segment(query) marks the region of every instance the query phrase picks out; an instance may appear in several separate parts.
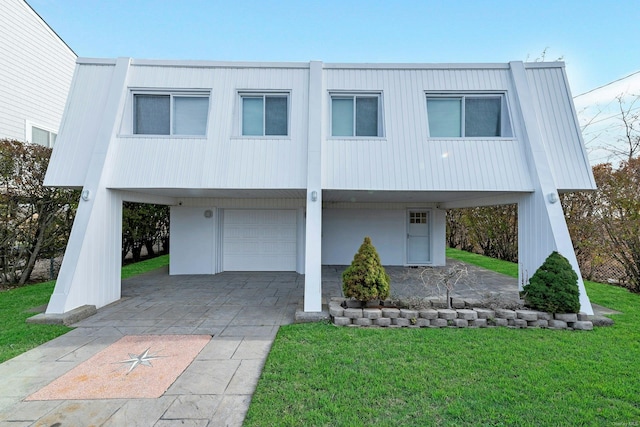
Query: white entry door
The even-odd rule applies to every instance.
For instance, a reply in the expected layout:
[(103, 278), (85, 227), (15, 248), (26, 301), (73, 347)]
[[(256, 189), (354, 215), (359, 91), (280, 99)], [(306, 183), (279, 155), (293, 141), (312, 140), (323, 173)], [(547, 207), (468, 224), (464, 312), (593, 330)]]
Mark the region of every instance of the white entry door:
[(295, 210), (274, 210), (228, 209), (224, 211), (223, 228), (223, 271), (295, 271), (297, 256), (297, 214)]
[(430, 212), (422, 210), (409, 210), (407, 220), (407, 264), (427, 264), (431, 262), (430, 245)]

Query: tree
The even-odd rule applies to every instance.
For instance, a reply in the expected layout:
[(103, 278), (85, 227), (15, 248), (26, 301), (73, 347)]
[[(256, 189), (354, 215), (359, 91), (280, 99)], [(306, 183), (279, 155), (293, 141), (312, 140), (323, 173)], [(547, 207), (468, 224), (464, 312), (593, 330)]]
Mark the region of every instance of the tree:
[(14, 140), (0, 140), (0, 285), (24, 284), (29, 280), (36, 262), (42, 255), (53, 256), (66, 245), (75, 214), (79, 192), (75, 190), (46, 187), (42, 186), (52, 149), (38, 145), (27, 144)]
[(627, 281), (627, 287), (634, 292), (640, 292), (640, 157), (637, 157), (621, 162), (618, 169), (613, 169), (611, 164), (599, 165), (597, 174), (595, 174), (601, 199), (598, 207), (600, 220), (605, 231), (608, 244), (607, 248), (612, 257), (624, 267)]
[(122, 238), (122, 258), (124, 259), (130, 251), (135, 262), (140, 261), (142, 248), (145, 247), (149, 256), (155, 256), (154, 245), (158, 240), (162, 241), (165, 251), (169, 249), (166, 246), (168, 242), (169, 212), (168, 206), (149, 204), (144, 204), (128, 202), (123, 202), (123, 209)]
[(382, 300), (388, 298), (389, 294), (389, 290), (390, 278), (382, 265), (378, 254), (369, 237), (365, 237), (363, 243), (355, 255), (351, 264), (343, 273), (343, 291), (345, 296), (350, 297), (362, 302), (378, 299)]

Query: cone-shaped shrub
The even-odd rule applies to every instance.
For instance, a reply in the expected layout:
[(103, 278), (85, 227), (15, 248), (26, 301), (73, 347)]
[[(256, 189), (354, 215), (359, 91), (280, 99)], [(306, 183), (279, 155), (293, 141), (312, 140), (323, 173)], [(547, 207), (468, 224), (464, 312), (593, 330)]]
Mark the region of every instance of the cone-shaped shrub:
[(578, 277), (568, 260), (557, 252), (554, 251), (538, 269), (530, 279), (528, 285), (523, 286), (525, 303), (530, 307), (539, 310), (554, 313), (574, 313), (578, 312), (580, 307), (579, 298)]
[(378, 254), (369, 237), (365, 237), (364, 241), (355, 255), (351, 265), (342, 273), (344, 295), (363, 302), (378, 299), (383, 300), (389, 296), (389, 285), (390, 279), (382, 265)]

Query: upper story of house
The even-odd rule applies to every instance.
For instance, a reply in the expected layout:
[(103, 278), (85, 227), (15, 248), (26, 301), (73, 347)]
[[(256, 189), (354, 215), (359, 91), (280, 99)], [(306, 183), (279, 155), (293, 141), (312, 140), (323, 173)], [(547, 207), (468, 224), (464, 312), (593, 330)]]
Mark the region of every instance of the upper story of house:
[(242, 63), (138, 60), (124, 59), (79, 59), (58, 139), (45, 182), (49, 185), (81, 187), (99, 157), (108, 162), (103, 178), (107, 187), (128, 189), (303, 189), (317, 177), (326, 190), (421, 191), (481, 191), (524, 192), (533, 190), (531, 137), (542, 144), (559, 191), (590, 189), (595, 187), (562, 63), (446, 64), (327, 64), (319, 62), (301, 63)]
[(23, 0), (3, 0), (0, 4), (0, 137), (32, 142), (51, 147), (55, 142), (75, 67), (76, 55), (32, 8)]

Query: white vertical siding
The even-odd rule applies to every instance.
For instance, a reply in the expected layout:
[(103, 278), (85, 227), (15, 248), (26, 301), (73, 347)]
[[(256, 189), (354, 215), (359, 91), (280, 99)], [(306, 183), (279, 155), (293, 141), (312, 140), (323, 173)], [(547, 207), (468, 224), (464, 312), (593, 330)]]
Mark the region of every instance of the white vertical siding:
[(595, 185), (588, 159), (581, 137), (572, 99), (566, 81), (563, 68), (536, 68), (527, 68), (527, 76), (532, 90), (536, 95), (533, 99), (535, 108), (540, 121), (539, 129), (545, 142), (545, 149), (553, 170), (557, 188), (561, 190), (584, 189), (594, 189)]
[(218, 220), (216, 207), (210, 206), (206, 207), (214, 214), (208, 219), (204, 214), (205, 209), (197, 207), (172, 206), (170, 214), (171, 253), (169, 270), (171, 275), (190, 274), (213, 274), (217, 273), (215, 266), (216, 255), (217, 227)]
[(66, 186), (83, 186), (100, 126), (113, 126), (115, 123), (104, 123), (103, 115), (109, 93), (111, 80), (115, 67), (115, 63), (111, 65), (79, 65), (76, 73), (63, 120), (60, 127), (60, 133), (53, 151), (45, 179), (45, 185)]
[(76, 56), (23, 0), (3, 0), (0, 5), (0, 137), (24, 140), (26, 135), (25, 120), (32, 124), (57, 133), (74, 70)]
[[(435, 191), (439, 190), (526, 191), (531, 189), (527, 166), (520, 141), (515, 138), (459, 140), (429, 139), (425, 92), (501, 91), (508, 94), (511, 87), (509, 71), (506, 67), (455, 69), (451, 68), (419, 69), (404, 68), (362, 69), (333, 67), (329, 65), (325, 70), (327, 91), (349, 90), (382, 92), (382, 100), (384, 128), (383, 137), (367, 139), (358, 138), (344, 139), (326, 137), (323, 148), (323, 187), (330, 189), (358, 189)], [(327, 134), (330, 125), (329, 98), (327, 93), (325, 111)]]
[[(132, 88), (169, 89), (202, 89), (211, 91), (207, 138), (155, 138), (128, 136), (131, 132), (126, 125), (121, 128), (121, 137), (115, 142), (118, 146), (117, 157), (110, 185), (119, 188), (137, 187), (200, 188), (306, 188), (306, 178), (308, 107), (308, 68), (256, 68), (137, 66), (133, 65), (128, 86)], [(243, 90), (259, 91), (280, 90), (290, 92), (290, 133), (288, 137), (248, 138), (240, 136), (240, 110), (238, 92)], [(123, 113), (122, 123), (130, 122), (132, 100), (130, 94)]]

